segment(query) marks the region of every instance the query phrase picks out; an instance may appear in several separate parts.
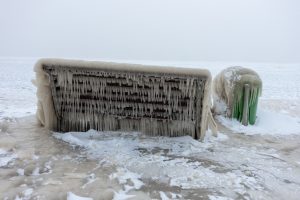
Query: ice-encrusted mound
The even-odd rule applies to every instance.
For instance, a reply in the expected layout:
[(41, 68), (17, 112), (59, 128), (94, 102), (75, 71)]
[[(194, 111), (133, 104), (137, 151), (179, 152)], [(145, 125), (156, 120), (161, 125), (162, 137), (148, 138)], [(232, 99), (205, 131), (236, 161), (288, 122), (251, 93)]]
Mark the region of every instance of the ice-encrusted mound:
[(92, 129), (103, 131), (114, 131), (118, 130), (129, 131), (139, 131), (149, 135), (178, 136), (189, 135), (196, 139), (202, 139), (209, 125), (215, 131), (210, 109), (211, 76), (209, 70), (183, 68), (150, 66), (116, 63), (53, 59), (42, 59), (35, 65), (38, 103), (37, 117), (41, 124), (52, 130), (64, 132), (73, 131), (85, 131)]
[(262, 90), (262, 82), (258, 74), (254, 71), (250, 69), (242, 67), (230, 67), (223, 70), (214, 78), (213, 83), (213, 90), (214, 110), (215, 114), (224, 115), (224, 116), (236, 118), (237, 120), (242, 121), (243, 114), (245, 101), (244, 97), (246, 94), (245, 84), (249, 86), (249, 96), (247, 100), (247, 111), (248, 119), (250, 124), (255, 124), (257, 106), (258, 102), (258, 98), (261, 94)]

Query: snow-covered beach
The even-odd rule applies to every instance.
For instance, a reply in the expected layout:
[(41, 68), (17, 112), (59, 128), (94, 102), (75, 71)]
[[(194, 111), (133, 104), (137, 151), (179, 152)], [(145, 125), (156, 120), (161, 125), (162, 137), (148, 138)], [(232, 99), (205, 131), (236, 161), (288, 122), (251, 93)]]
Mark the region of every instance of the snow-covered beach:
[(300, 195), (300, 77), (299, 64), (220, 63), (214, 62), (169, 62), (127, 61), (136, 63), (208, 68), (214, 75), (227, 66), (242, 65), (256, 70), (263, 80), (263, 91), (259, 107), (257, 125), (245, 127), (234, 121), (218, 116), (219, 133), (217, 139), (208, 133), (203, 142), (196, 141), (189, 137), (170, 138), (164, 137), (146, 137), (139, 133), (111, 132), (99, 132), (92, 130), (85, 133), (52, 133), (37, 125), (34, 115), (36, 108), (35, 88), (30, 81), (34, 78), (33, 66), (37, 59), (33, 58), (0, 58), (0, 176), (0, 199), (76, 199), (76, 195), (96, 199), (281, 199), (297, 199)]

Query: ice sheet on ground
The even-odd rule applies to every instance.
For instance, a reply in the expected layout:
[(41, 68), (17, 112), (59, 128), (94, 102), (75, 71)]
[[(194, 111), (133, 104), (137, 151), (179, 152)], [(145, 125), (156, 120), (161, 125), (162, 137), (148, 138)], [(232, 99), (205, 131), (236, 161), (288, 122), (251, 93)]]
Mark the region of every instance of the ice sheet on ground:
[[(220, 197), (236, 198), (240, 195), (251, 198), (256, 198), (260, 195), (275, 195), (268, 191), (282, 187), (283, 180), (288, 180), (291, 184), (281, 189), (281, 194), (288, 193), (289, 189), (300, 188), (298, 184), (300, 177), (292, 175), (291, 171), (286, 170), (288, 164), (276, 158), (276, 151), (272, 149), (267, 150), (254, 147), (241, 146), (229, 144), (226, 136), (220, 133), (218, 139), (208, 135), (203, 143), (195, 140), (188, 136), (176, 138), (160, 137), (149, 137), (136, 133), (112, 132), (98, 132), (94, 130), (86, 132), (53, 133), (55, 138), (63, 140), (73, 146), (78, 146), (83, 148), (91, 159), (96, 159), (103, 163), (109, 163), (117, 167), (117, 172), (111, 175), (111, 178), (117, 178), (120, 184), (123, 184), (125, 189), (115, 193), (116, 196), (123, 195), (127, 195), (128, 191), (147, 188), (147, 182), (152, 181), (165, 185), (170, 188), (180, 188), (186, 190), (195, 190), (204, 189), (212, 192), (217, 190)], [(270, 156), (275, 160), (269, 160)]]
[(26, 190), (22, 191), (20, 197), (18, 194), (15, 198), (15, 200), (27, 200), (31, 199), (31, 196), (33, 192), (33, 188), (27, 188), (29, 189), (24, 189)]

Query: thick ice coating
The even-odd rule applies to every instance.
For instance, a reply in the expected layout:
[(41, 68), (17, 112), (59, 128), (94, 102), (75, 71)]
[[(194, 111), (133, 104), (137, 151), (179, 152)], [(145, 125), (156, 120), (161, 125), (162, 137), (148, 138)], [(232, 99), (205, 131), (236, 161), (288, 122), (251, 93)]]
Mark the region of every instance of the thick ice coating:
[(197, 139), (202, 139), (208, 126), (214, 125), (210, 110), (210, 98), (211, 76), (208, 70), (181, 68), (150, 66), (104, 62), (92, 62), (71, 60), (51, 59), (42, 59), (35, 66), (38, 103), (37, 117), (41, 124), (52, 130), (65, 132), (70, 131), (85, 131), (90, 129), (103, 130), (141, 131), (148, 135), (177, 136), (189, 135)]
[[(220, 72), (214, 79), (213, 84), (213, 89), (214, 111), (217, 114), (222, 114), (228, 117), (232, 117), (238, 119), (236, 120), (242, 121), (243, 116), (247, 115), (247, 120), (250, 124), (254, 124), (256, 119), (256, 113), (258, 101), (258, 97), (261, 95), (262, 87), (262, 82), (258, 74), (254, 71), (250, 69), (242, 67), (229, 67)], [(246, 92), (248, 97), (245, 102)], [(249, 88), (246, 91), (245, 87)]]

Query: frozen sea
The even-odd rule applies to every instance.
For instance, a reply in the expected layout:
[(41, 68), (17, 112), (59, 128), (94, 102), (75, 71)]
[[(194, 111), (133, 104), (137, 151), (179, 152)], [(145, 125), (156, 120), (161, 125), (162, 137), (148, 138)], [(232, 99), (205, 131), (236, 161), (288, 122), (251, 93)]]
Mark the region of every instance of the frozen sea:
[(92, 199), (248, 199), (299, 199), (300, 193), (300, 72), (300, 64), (281, 64), (198, 62), (164, 62), (142, 61), (116, 61), (125, 62), (174, 66), (208, 68), (213, 76), (224, 68), (231, 66), (244, 66), (256, 70), (263, 80), (263, 91), (259, 107), (257, 125), (245, 127), (234, 121), (218, 116), (217, 121), (219, 128), (218, 138), (211, 136), (209, 132), (203, 142), (196, 141), (189, 137), (170, 138), (164, 137), (148, 137), (136, 132), (131, 133), (123, 132), (98, 132), (93, 130), (83, 133), (53, 133), (37, 125), (34, 115), (36, 108), (35, 88), (31, 82), (34, 77), (33, 66), (37, 58), (0, 58), (0, 187), (0, 199), (73, 199), (84, 197)]

